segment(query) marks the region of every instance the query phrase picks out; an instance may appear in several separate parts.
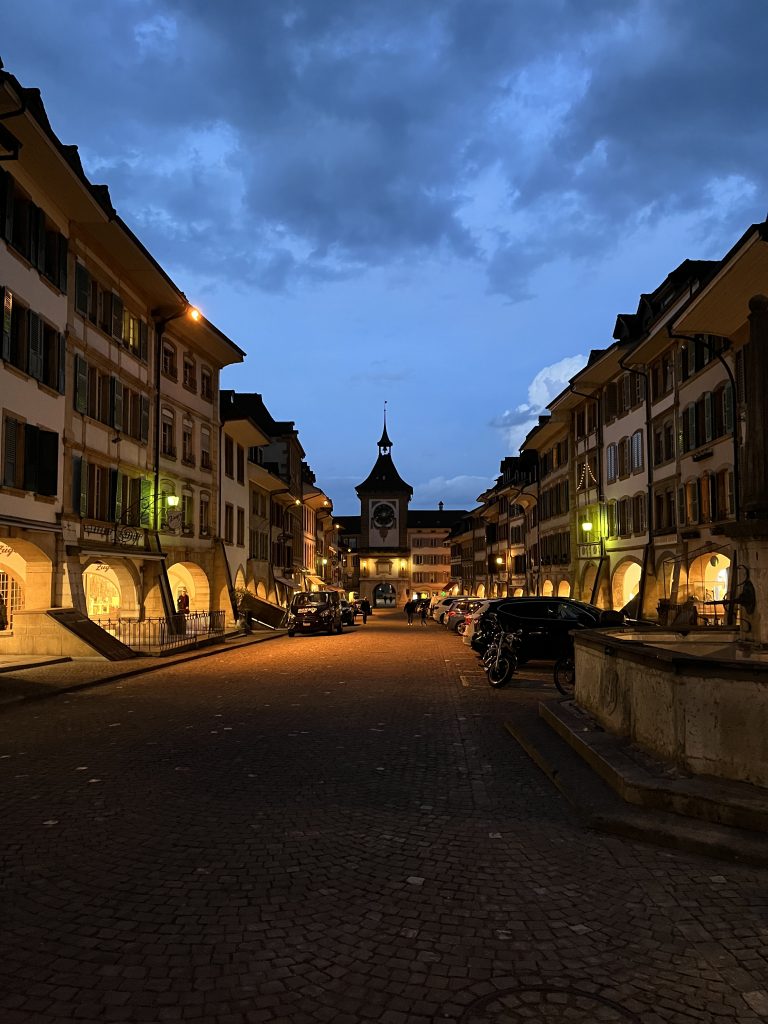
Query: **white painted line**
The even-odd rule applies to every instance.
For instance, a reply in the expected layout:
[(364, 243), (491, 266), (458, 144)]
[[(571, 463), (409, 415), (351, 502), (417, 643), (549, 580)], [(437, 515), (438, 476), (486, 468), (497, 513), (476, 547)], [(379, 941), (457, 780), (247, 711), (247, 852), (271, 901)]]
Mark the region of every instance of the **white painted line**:
[(461, 682), (464, 687), (468, 687), (470, 686), (470, 682), (467, 678), (466, 676), (462, 675), (459, 676)]

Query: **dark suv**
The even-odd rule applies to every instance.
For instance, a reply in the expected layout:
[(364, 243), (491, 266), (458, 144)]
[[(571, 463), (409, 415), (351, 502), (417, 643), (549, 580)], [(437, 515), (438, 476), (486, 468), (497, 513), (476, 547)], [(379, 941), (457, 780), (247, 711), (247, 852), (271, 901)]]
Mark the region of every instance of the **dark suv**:
[(572, 648), (571, 632), (578, 629), (620, 625), (623, 620), (621, 613), (603, 610), (589, 604), (567, 598), (521, 597), (497, 600), (486, 614), (495, 614), (504, 628), (509, 632), (518, 631), (522, 632), (520, 652), (522, 656), (520, 660), (556, 660), (569, 654)]
[(343, 628), (341, 618), (340, 595), (337, 591), (295, 592), (291, 601), (288, 618), (288, 636), (294, 636), (296, 632), (305, 633), (324, 631), (330, 635), (334, 632), (341, 633)]

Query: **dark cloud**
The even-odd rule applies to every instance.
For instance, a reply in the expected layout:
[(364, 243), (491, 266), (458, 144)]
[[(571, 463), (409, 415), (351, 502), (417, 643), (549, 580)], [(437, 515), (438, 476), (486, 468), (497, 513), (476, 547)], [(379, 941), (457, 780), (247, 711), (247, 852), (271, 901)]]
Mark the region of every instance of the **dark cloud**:
[[(768, 80), (762, 45), (768, 16), (763, 0), (740, 0), (727, 8), (718, 0), (638, 0), (573, 3), (568, 0), (388, 0), (292, 0), (221, 0), (112, 0), (108, 9), (85, 0), (43, 0), (31, 6), (13, 0), (4, 17), (4, 60), (26, 85), (40, 85), (55, 128), (65, 142), (79, 142), (89, 174), (108, 183), (120, 211), (163, 262), (182, 257), (191, 274), (236, 279), (271, 293), (303, 282), (347, 279), (370, 268), (445, 257), (484, 266), (490, 289), (517, 301), (531, 297), (534, 271), (556, 258), (591, 259), (612, 250), (642, 218), (700, 213), (702, 235), (737, 234), (767, 186), (768, 146), (759, 110)], [(483, 176), (492, 170), (501, 178), (502, 192), (480, 218), (467, 216), (467, 207), (483, 196)], [(24, 69), (33, 63), (43, 70), (30, 80)]]

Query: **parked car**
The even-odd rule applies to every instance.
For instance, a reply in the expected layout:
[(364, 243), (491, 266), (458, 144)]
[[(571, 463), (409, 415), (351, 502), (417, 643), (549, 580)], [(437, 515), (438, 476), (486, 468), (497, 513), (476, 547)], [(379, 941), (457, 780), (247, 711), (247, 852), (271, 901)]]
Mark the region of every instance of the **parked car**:
[(521, 597), (497, 600), (484, 614), (495, 614), (506, 631), (521, 631), (520, 661), (537, 660), (554, 661), (569, 654), (572, 646), (570, 634), (573, 630), (621, 624), (623, 617), (620, 612), (606, 611), (589, 604), (568, 598)]
[(479, 599), (478, 605), (469, 613), (467, 627), (464, 632), (462, 640), (464, 644), (471, 646), (473, 637), (476, 631), (481, 618), (485, 612), (495, 607), (506, 599)]
[(334, 632), (341, 633), (343, 628), (339, 593), (335, 591), (317, 591), (313, 592), (298, 592), (293, 595), (290, 606), (288, 618), (288, 635), (293, 636), (297, 633), (308, 633), (324, 631), (330, 635)]
[(431, 612), (432, 618), (443, 625), (445, 617), (453, 602), (460, 598), (455, 597), (440, 598), (432, 607)]
[(340, 601), (341, 616), (341, 620), (344, 625), (354, 625), (357, 612), (356, 607), (348, 602), (348, 601), (342, 598)]
[(445, 617), (445, 625), (448, 630), (463, 633), (466, 629), (468, 617), (477, 606), (484, 603), (482, 599), (478, 598), (466, 598), (464, 599), (457, 599), (450, 607)]

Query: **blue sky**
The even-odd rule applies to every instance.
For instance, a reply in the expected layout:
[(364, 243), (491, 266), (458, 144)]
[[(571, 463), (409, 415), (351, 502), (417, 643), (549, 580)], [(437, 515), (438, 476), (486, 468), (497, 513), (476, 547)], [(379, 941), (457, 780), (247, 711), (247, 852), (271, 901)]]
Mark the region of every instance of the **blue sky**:
[(65, 144), (77, 144), (91, 181), (106, 184), (121, 215), (206, 316), (249, 353), (245, 367), (224, 373), (223, 386), (260, 391), (275, 417), (295, 420), (310, 463), (341, 514), (358, 511), (353, 486), (365, 478), (375, 457), (385, 399), (397, 469), (414, 487), (414, 507), (470, 507), (546, 405), (594, 349), (610, 344), (616, 314), (630, 310), (684, 258), (717, 259), (768, 207), (767, 63), (764, 56), (768, 5), (756, 0), (384, 0), (5, 0), (0, 52), (5, 65), (25, 86), (39, 86), (54, 129)]

